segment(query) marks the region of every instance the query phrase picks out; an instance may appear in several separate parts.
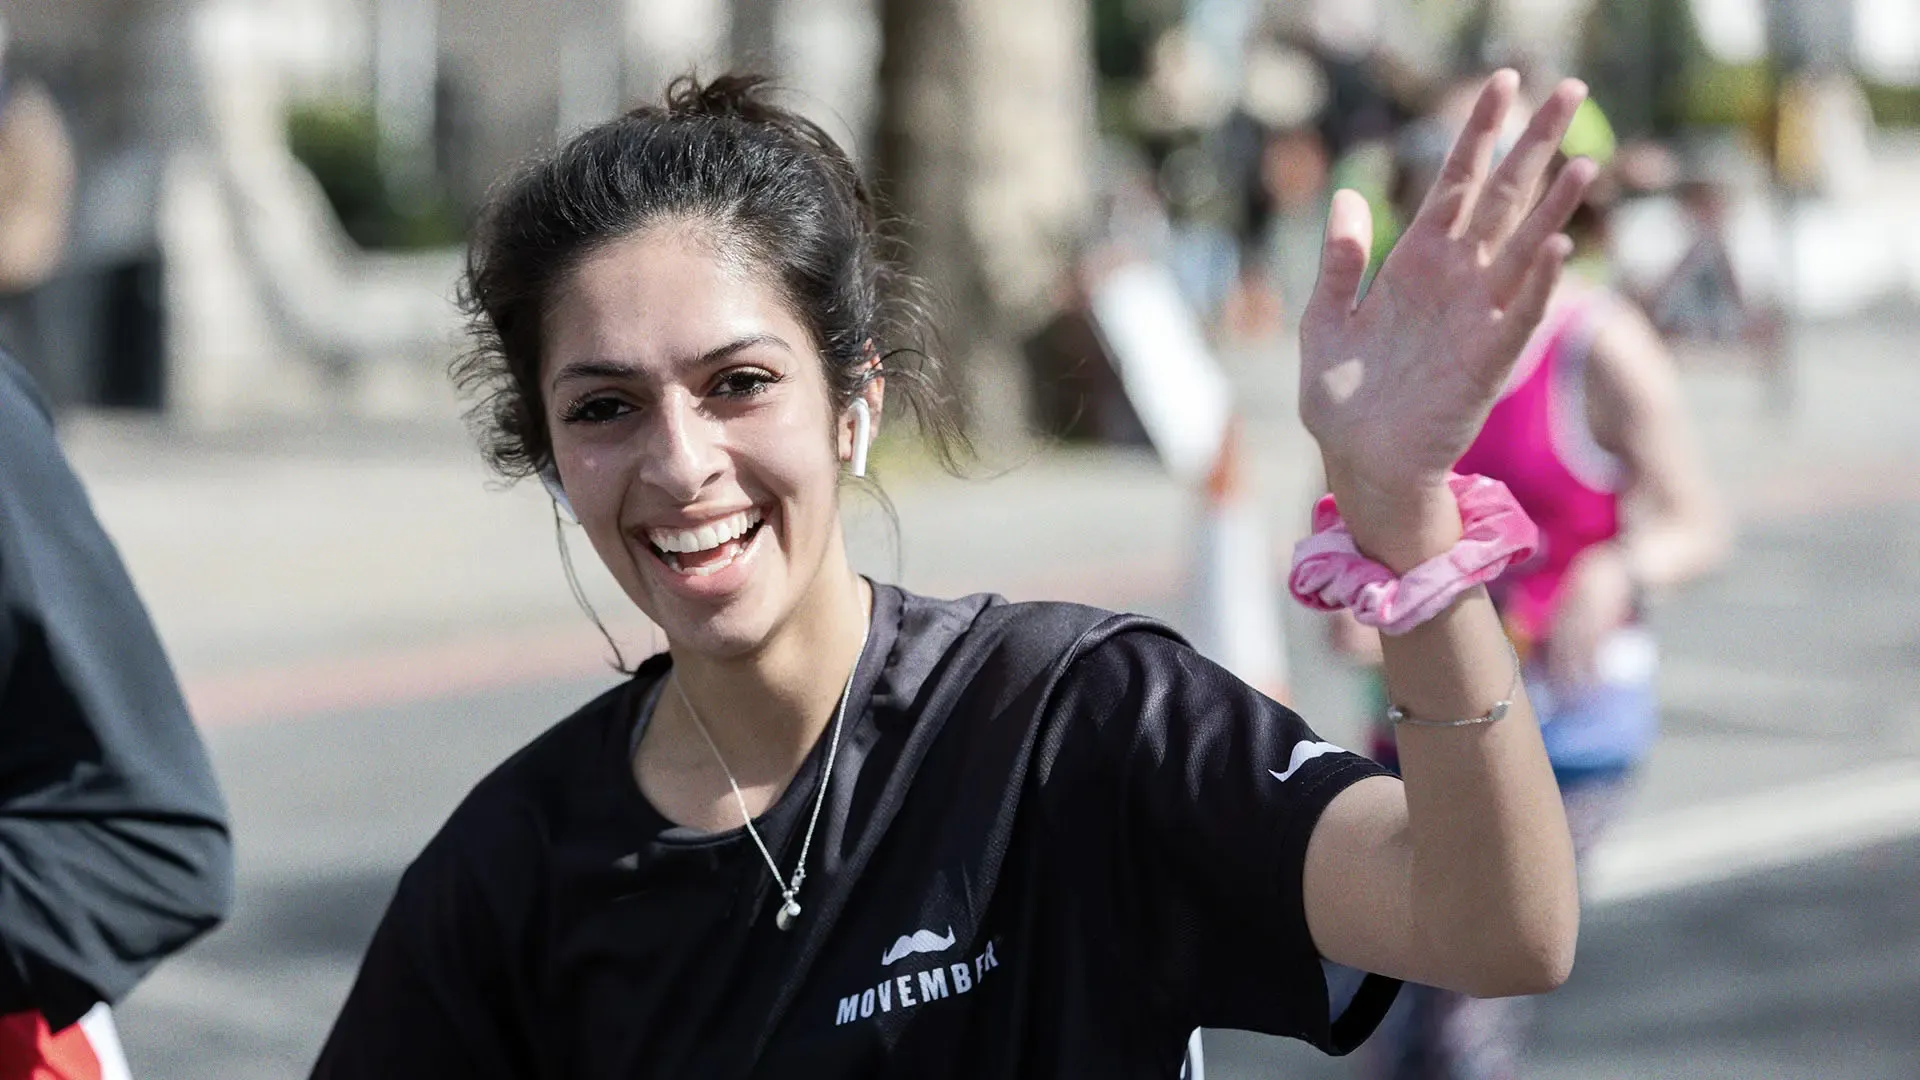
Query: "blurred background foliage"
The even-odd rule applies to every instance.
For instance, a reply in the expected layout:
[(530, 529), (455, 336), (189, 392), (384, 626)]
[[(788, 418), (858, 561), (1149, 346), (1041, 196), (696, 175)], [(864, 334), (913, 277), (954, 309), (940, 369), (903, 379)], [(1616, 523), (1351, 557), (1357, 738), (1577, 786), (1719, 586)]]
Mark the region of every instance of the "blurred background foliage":
[(1920, 86), (1904, 86), (1881, 83), (1869, 80), (1863, 82), (1863, 88), (1876, 123), (1886, 126), (1899, 127), (1920, 127)]
[(286, 120), (289, 145), (294, 156), (311, 171), (349, 236), (362, 248), (394, 250), (424, 249), (460, 243), (465, 233), (465, 216), (439, 182), (428, 182), (415, 191), (399, 191), (382, 166), (378, 127), (371, 103), (327, 100), (296, 102), (289, 107)]

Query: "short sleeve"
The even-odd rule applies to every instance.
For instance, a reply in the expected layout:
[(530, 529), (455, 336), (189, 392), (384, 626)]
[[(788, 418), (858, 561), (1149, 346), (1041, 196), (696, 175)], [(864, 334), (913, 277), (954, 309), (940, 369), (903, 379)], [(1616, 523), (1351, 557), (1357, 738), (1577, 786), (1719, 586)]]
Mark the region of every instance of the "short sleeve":
[(487, 1080), (538, 1076), (537, 1060), (527, 1035), (530, 1026), (523, 999), (525, 983), (511, 972), (510, 912), (501, 910), (504, 898), (472, 872), (444, 832), (407, 871), (372, 940), (356, 980), (311, 1074), (314, 1078), (368, 1080), (451, 1076)]
[(1354, 992), (1322, 961), (1307, 929), (1302, 887), (1306, 847), (1321, 813), (1341, 790), (1384, 769), (1320, 738), (1294, 712), (1262, 695), (1170, 635), (1130, 629), (1089, 648), (1062, 674), (1050, 706), (1040, 770), (1044, 811), (1077, 880), (1108, 889), (1116, 901), (1111, 926), (1091, 919), (1088, 932), (1114, 935), (1115, 946), (1132, 953), (1160, 1006), (1176, 1024), (1251, 1030), (1299, 1038), (1333, 1053), (1345, 1053), (1371, 1032), (1398, 984), (1372, 975)]

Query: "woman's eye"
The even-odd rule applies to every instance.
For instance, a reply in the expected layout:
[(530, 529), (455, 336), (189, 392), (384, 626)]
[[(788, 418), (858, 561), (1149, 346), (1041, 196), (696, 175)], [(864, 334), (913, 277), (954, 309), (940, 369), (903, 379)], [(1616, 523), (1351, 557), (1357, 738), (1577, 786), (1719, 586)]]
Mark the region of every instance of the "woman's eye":
[(563, 421), (569, 423), (606, 423), (618, 418), (631, 410), (630, 406), (616, 398), (608, 397), (593, 397), (576, 402), (569, 406), (562, 416)]
[(758, 395), (779, 381), (779, 377), (764, 371), (753, 369), (743, 369), (726, 373), (715, 383), (713, 392), (723, 397), (744, 398)]

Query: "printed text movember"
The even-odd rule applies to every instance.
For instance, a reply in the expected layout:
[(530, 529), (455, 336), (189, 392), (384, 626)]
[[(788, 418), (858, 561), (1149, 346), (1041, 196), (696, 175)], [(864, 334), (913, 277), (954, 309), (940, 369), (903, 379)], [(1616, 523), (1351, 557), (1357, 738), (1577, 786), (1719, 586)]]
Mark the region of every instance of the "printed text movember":
[(877, 1010), (882, 1013), (911, 1008), (929, 1001), (967, 993), (974, 989), (988, 972), (998, 967), (993, 943), (989, 942), (984, 951), (970, 963), (963, 961), (895, 976), (861, 992), (839, 999), (836, 1012), (836, 1026), (872, 1017)]

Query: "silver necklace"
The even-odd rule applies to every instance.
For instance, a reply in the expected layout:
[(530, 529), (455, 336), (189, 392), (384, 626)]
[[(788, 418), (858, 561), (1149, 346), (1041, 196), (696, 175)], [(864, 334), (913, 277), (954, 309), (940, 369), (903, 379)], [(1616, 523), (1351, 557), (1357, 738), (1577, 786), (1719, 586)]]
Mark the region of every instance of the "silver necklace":
[(721, 768), (739, 807), (746, 831), (765, 860), (776, 886), (782, 893), (784, 902), (776, 916), (776, 926), (784, 932), (803, 911), (797, 897), (805, 878), (810, 846), (831, 778), (847, 707), (860, 656), (864, 653), (872, 623), (869, 617), (863, 630), (860, 647), (840, 696), (833, 723), (828, 752), (797, 865), (789, 882), (783, 882), (777, 863), (753, 823), (751, 813), (738, 783), (675, 672), (672, 679), (676, 691)]

